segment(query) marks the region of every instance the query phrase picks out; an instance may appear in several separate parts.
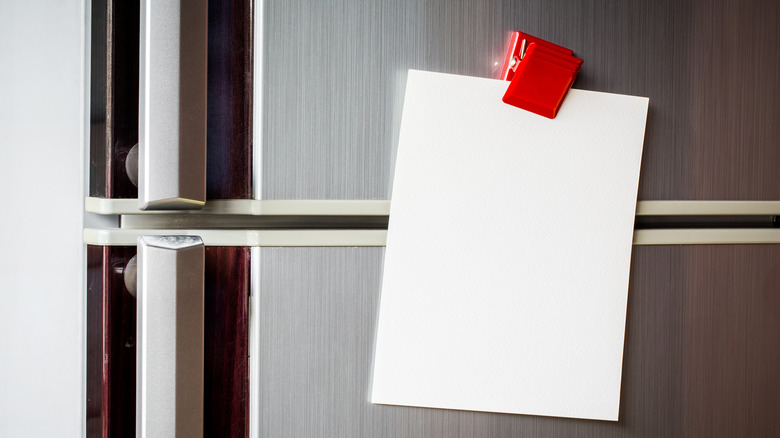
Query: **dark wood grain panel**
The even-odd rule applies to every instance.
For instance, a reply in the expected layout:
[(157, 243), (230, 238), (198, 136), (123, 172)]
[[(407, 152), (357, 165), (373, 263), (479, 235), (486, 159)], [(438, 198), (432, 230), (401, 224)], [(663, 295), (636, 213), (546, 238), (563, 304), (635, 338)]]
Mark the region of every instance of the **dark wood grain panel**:
[(228, 199), (251, 198), (252, 175), (253, 115), (253, 12), (251, 0), (210, 0), (208, 4), (208, 78), (207, 153), (207, 199)]
[(86, 429), (88, 437), (135, 437), (135, 355), (136, 351), (135, 334), (136, 299), (125, 289), (123, 272), (127, 262), (136, 252), (136, 247), (110, 247), (88, 246), (87, 255), (87, 332)]
[(248, 436), (248, 403), (249, 399), (248, 342), (250, 251), (248, 247), (206, 247), (205, 289), (205, 337), (204, 436), (240, 438)]
[(100, 438), (102, 434), (103, 414), (102, 392), (103, 388), (102, 371), (102, 340), (103, 336), (102, 313), (103, 304), (102, 300), (104, 284), (103, 268), (104, 260), (103, 254), (104, 247), (89, 245), (87, 249), (87, 279), (86, 334), (87, 332), (85, 365), (86, 371), (86, 437), (91, 438)]
[(107, 107), (106, 103), (107, 71), (107, 4), (107, 0), (96, 0), (91, 2), (90, 51), (90, 81), (89, 152), (90, 156), (89, 169), (89, 196), (106, 197), (106, 182), (109, 156), (106, 146), (106, 119)]
[(90, 196), (110, 198), (137, 198), (137, 188), (128, 178), (125, 168), (125, 159), (129, 151), (138, 141), (139, 39), (140, 18), (138, 1), (108, 0), (94, 0), (92, 4), (90, 127)]

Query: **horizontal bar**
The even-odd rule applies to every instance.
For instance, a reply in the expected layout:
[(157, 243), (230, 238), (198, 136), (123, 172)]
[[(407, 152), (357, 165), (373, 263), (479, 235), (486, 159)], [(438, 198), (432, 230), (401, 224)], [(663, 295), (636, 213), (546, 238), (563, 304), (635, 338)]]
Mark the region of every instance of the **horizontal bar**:
[(383, 200), (251, 200), (247, 199), (225, 200), (208, 200), (202, 209), (190, 211), (143, 211), (138, 209), (137, 199), (114, 199), (87, 197), (85, 201), (85, 210), (92, 213), (118, 215), (154, 215), (167, 214), (210, 215), (250, 215), (254, 216), (269, 215), (290, 216), (301, 215), (324, 216), (387, 216), (389, 212), (389, 201)]
[[(390, 201), (386, 200), (209, 200), (201, 210), (184, 212), (178, 211), (143, 211), (138, 209), (137, 199), (115, 199), (88, 197), (85, 201), (85, 208), (88, 212), (100, 214), (138, 215), (182, 213), (194, 215), (212, 214), (223, 215), (229, 214), (242, 215), (272, 215), (373, 216), (390, 215)], [(780, 201), (638, 201), (636, 212), (636, 216), (712, 215), (780, 215)]]
[(135, 228), (154, 229), (158, 228), (173, 229), (258, 229), (273, 228), (296, 229), (386, 229), (388, 225), (388, 216), (354, 216), (274, 215), (181, 215), (176, 214), (172, 215), (121, 215), (121, 228)]
[[(83, 234), (84, 243), (91, 245), (112, 246), (134, 246), (139, 235), (185, 235), (200, 236), (206, 246), (294, 247), (365, 246), (385, 246), (387, 230), (196, 230), (144, 229), (92, 229), (86, 228)], [(761, 228), (759, 229), (669, 229), (635, 230), (633, 240), (633, 245), (758, 244), (780, 244), (780, 228)]]
[(710, 215), (780, 215), (780, 201), (701, 201), (697, 200), (679, 201), (672, 200), (668, 201), (639, 201), (637, 205), (636, 216)]
[(83, 234), (84, 243), (91, 245), (110, 246), (135, 246), (138, 237), (142, 235), (167, 235), (200, 236), (206, 246), (290, 247), (327, 247), (350, 246), (384, 246), (386, 239), (386, 230), (209, 230), (157, 229), (95, 229), (85, 228)]
[(689, 245), (712, 244), (775, 244), (780, 243), (780, 228), (728, 229), (651, 229), (634, 231), (634, 245)]

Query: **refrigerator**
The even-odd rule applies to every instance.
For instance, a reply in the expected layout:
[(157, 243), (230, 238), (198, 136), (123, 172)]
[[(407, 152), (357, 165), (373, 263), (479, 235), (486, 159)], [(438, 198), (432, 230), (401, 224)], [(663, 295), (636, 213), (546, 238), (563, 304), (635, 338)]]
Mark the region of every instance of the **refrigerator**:
[[(84, 209), (114, 222), (113, 226), (84, 229), (87, 259), (85, 422), (89, 438), (153, 435), (255, 437), (519, 437), (772, 436), (780, 433), (780, 267), (780, 175), (778, 63), (780, 5), (762, 0), (733, 3), (718, 0), (605, 2), (527, 1), (411, 1), (207, 0), (195, 2), (94, 0), (90, 1), (89, 192)], [(650, 97), (632, 253), (619, 421), (613, 422), (370, 404), (369, 398), (386, 229), (407, 69), (416, 69), (497, 79), (510, 31), (521, 30), (572, 49), (584, 62), (574, 88)], [(197, 276), (203, 299), (200, 311), (181, 300), (159, 306), (139, 301), (138, 288), (172, 291)], [(139, 140), (169, 135), (204, 146), (194, 151), (189, 147), (139, 150)], [(203, 337), (201, 350), (182, 352), (161, 332)], [(159, 389), (145, 380), (158, 367), (176, 374), (179, 386)], [(190, 322), (191, 313), (202, 312), (202, 320)]]

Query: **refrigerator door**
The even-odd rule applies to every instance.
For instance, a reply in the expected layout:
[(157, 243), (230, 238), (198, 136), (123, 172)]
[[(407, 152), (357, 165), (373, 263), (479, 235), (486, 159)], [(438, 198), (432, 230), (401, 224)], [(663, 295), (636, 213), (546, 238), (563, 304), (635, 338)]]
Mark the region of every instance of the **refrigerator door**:
[[(209, 0), (208, 10), (208, 93), (206, 199), (323, 200), (389, 200), (395, 152), (408, 68), (497, 79), (509, 32), (519, 29), (571, 49), (585, 61), (573, 87), (577, 88), (650, 97), (650, 104), (639, 192), (639, 200), (780, 200), (779, 157), (774, 139), (780, 136), (775, 80), (780, 69), (773, 56), (780, 44), (772, 24), (780, 18), (780, 6), (771, 0), (752, 0), (735, 4), (724, 0), (680, 2), (662, 0), (645, 6), (538, 0), (424, 1), (349, 0), (345, 3), (267, 0)], [(137, 198), (139, 193), (126, 176), (125, 157), (138, 138), (138, 21), (138, 5), (98, 0), (92, 2), (92, 111), (90, 196), (105, 198)]]
[(780, 135), (777, 77), (780, 70), (775, 54), (780, 46), (775, 24), (780, 18), (780, 4), (771, 0), (753, 0), (737, 3), (720, 0), (632, 2), (565, 1), (441, 0), (358, 0), (314, 2), (309, 0), (263, 0), (257, 2), (256, 73), (256, 130), (255, 155), (256, 197), (263, 199), (390, 199), (392, 172), (408, 68), (497, 79), (509, 33), (517, 29), (573, 50), (584, 62), (573, 88), (650, 97), (650, 103), (639, 193), (639, 200), (780, 200), (780, 155), (775, 141)]
[[(777, 291), (780, 277), (780, 236), (776, 230), (708, 230), (689, 240), (672, 230), (648, 230), (635, 234), (628, 299), (619, 421), (609, 422), (370, 404), (371, 377), (381, 291), (384, 236), (381, 230), (180, 230), (179, 235), (202, 235), (205, 245), (204, 279), (203, 436), (263, 437), (267, 436), (422, 437), (453, 436), (496, 437), (533, 435), (570, 436), (587, 431), (592, 436), (681, 436), (738, 435), (744, 430), (755, 436), (768, 436), (780, 426), (774, 408), (780, 401), (780, 388), (774, 372), (780, 364), (780, 304)], [(137, 249), (128, 245), (150, 230), (124, 229), (120, 230), (85, 230), (88, 247), (87, 430), (90, 437), (131, 436), (135, 433), (135, 300), (125, 287), (124, 268)], [(767, 243), (733, 244), (750, 237)]]
[(776, 371), (780, 366), (780, 244), (736, 245), (636, 246), (632, 257), (619, 422), (611, 422), (378, 405), (369, 402), (377, 313), (379, 307), (383, 248), (258, 248), (253, 250), (253, 323), (257, 325), (253, 341), (252, 426), (254, 437), (300, 436), (313, 437), (439, 437), (602, 436), (625, 437), (664, 436), (771, 436), (780, 426), (776, 408), (780, 402), (780, 385)]

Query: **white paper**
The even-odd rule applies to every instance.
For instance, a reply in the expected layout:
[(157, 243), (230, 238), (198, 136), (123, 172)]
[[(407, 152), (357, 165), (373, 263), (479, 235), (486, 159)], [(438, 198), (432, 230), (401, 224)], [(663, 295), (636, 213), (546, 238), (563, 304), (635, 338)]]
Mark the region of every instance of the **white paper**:
[(410, 70), (407, 83), (390, 214), (374, 368), (372, 403), (610, 420), (618, 420), (623, 347), (632, 234), (648, 99), (572, 89), (553, 121), (501, 102), (508, 83), (503, 81)]

